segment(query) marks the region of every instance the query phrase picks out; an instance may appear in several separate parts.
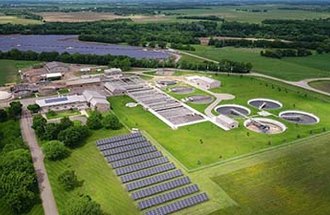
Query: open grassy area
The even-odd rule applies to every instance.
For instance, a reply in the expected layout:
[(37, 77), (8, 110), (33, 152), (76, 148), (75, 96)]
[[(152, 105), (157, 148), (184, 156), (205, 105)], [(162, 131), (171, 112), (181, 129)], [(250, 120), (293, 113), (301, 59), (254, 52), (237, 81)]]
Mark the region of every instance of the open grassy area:
[(313, 81), (308, 83), (310, 86), (316, 89), (321, 90), (325, 92), (326, 92), (330, 93), (330, 80), (322, 80), (318, 81)]
[(259, 162), (218, 176), (213, 178), (214, 182), (218, 184), (238, 205), (217, 211), (211, 215), (233, 215), (264, 214), (271, 215), (280, 214), (284, 215), (291, 214), (307, 215), (312, 214), (328, 214), (330, 210), (330, 187), (329, 182), (330, 170), (328, 167), (330, 163), (330, 134), (307, 141), (298, 147), (288, 148), (275, 158), (264, 162)]
[(73, 109), (74, 110), (69, 110), (57, 112), (50, 112), (46, 113), (47, 120), (48, 119), (56, 119), (66, 117), (79, 115), (81, 114), (79, 110)]
[(296, 81), (309, 78), (326, 77), (330, 77), (330, 62), (328, 59), (330, 58), (330, 54), (323, 54), (321, 55), (315, 54), (311, 56), (303, 57), (277, 59), (264, 57), (260, 56), (260, 51), (263, 49), (254, 48), (256, 49), (244, 48), (236, 48), (232, 47), (218, 48), (207, 46), (194, 46), (196, 49), (196, 51), (190, 53), (207, 58), (218, 61), (225, 59), (244, 62), (249, 62), (253, 64), (253, 70), (260, 73), (272, 76), (283, 79), (288, 80)]
[[(330, 12), (318, 12), (299, 10), (279, 10), (278, 7), (295, 7), (288, 5), (270, 4), (267, 5), (258, 5), (236, 6), (218, 6), (208, 7), (193, 9), (188, 9), (168, 11), (169, 12), (177, 13), (188, 16), (194, 15), (195, 16), (203, 16), (214, 15), (218, 16), (223, 17), (228, 21), (236, 21), (243, 22), (258, 23), (265, 19), (310, 19), (325, 18), (330, 17)], [(254, 9), (269, 10), (266, 12), (262, 12), (240, 11), (236, 11), (236, 9), (245, 9), (250, 10)]]
[[(289, 129), (282, 134), (274, 135), (259, 134), (249, 131), (242, 126), (242, 120), (240, 127), (231, 131), (226, 132), (209, 122), (202, 123), (183, 127), (176, 130), (172, 130), (161, 121), (150, 113), (143, 110), (142, 107), (130, 108), (126, 108), (124, 105), (132, 100), (127, 97), (115, 97), (109, 98), (114, 111), (121, 120), (125, 124), (129, 127), (136, 127), (146, 131), (181, 162), (188, 168), (192, 169), (218, 162), (222, 162), (225, 160), (275, 146), (317, 133), (330, 129), (330, 119), (327, 114), (330, 114), (329, 103), (329, 98), (321, 97), (328, 100), (326, 101), (320, 100), (316, 94), (282, 84), (272, 82), (248, 77), (230, 76), (213, 76), (222, 81), (222, 87), (214, 91), (225, 93), (230, 93), (236, 96), (235, 100), (225, 102), (246, 105), (247, 100), (258, 97), (263, 97), (276, 99), (282, 102), (284, 106), (281, 110), (296, 109), (314, 113), (322, 119), (319, 124), (311, 126), (305, 126), (288, 123), (280, 119)], [(276, 116), (280, 110), (272, 111)], [(254, 115), (258, 110), (252, 108)]]
[[(79, 194), (87, 194), (91, 196), (93, 200), (99, 203), (104, 211), (108, 214), (138, 214), (137, 208), (122, 185), (118, 178), (111, 169), (99, 151), (96, 146), (96, 140), (129, 132), (123, 129), (117, 131), (105, 130), (94, 131), (91, 137), (89, 137), (86, 144), (79, 148), (72, 150), (70, 157), (61, 161), (54, 162), (46, 161), (46, 167), (59, 212), (61, 214), (65, 208), (68, 200)], [(66, 192), (60, 185), (57, 178), (65, 169), (71, 169), (75, 171), (79, 180), (83, 180), (84, 181), (83, 185), (70, 192)]]
[(10, 16), (0, 15), (0, 24), (5, 24), (9, 23), (14, 24), (21, 24), (25, 25), (30, 24), (42, 24), (42, 22), (38, 20), (28, 19), (21, 18), (14, 16)]
[(18, 70), (24, 68), (32, 66), (36, 64), (38, 64), (38, 62), (34, 61), (27, 61), (9, 60), (0, 60), (0, 85), (4, 85), (6, 83), (15, 82), (17, 81), (19, 77), (18, 74)]

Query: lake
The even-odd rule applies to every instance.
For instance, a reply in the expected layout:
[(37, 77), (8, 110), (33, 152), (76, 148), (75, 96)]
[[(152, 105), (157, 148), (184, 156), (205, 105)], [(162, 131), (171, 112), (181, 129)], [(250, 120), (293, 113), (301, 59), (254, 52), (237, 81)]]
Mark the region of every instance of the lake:
[(65, 52), (72, 53), (88, 54), (105, 55), (109, 54), (117, 56), (122, 55), (140, 59), (144, 58), (155, 59), (163, 59), (169, 57), (170, 55), (166, 50), (146, 49), (142, 47), (129, 46), (125, 45), (119, 45), (91, 42), (79, 41), (77, 35), (0, 35), (0, 51), (8, 51), (12, 49), (17, 49), (22, 51), (26, 51), (30, 50), (36, 52), (48, 52), (55, 51), (61, 53)]

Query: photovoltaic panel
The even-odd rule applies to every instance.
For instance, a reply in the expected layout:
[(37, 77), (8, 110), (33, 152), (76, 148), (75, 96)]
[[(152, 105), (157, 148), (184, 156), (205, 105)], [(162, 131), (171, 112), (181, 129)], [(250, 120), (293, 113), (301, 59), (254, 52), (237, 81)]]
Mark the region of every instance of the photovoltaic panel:
[(107, 160), (111, 162), (119, 160), (125, 159), (136, 156), (152, 152), (157, 151), (156, 147), (154, 146), (149, 146), (151, 147), (147, 147), (134, 150), (118, 154), (108, 156), (107, 153), (104, 153), (105, 156), (107, 156)]
[(204, 202), (208, 200), (206, 193), (202, 193), (180, 200), (176, 201), (172, 203), (156, 208), (146, 212), (145, 215), (164, 215), (176, 212), (177, 211), (193, 206), (200, 203)]
[(101, 151), (104, 153), (102, 154), (111, 155), (121, 153), (128, 151), (129, 151), (140, 148), (151, 146), (151, 144), (149, 142), (145, 141), (143, 142), (132, 144), (127, 145), (120, 147), (113, 148)]
[[(116, 161), (110, 163), (112, 167), (113, 168), (117, 168), (130, 165), (133, 164), (145, 161), (151, 159), (159, 157), (163, 156), (161, 155), (163, 154), (159, 151), (155, 151), (157, 152), (153, 152), (130, 158), (122, 160)], [(108, 161), (110, 162), (109, 159)]]
[(190, 185), (186, 187), (181, 188), (170, 192), (158, 195), (145, 200), (139, 202), (138, 205), (140, 209), (144, 209), (157, 205), (180, 198), (184, 196), (190, 195), (190, 194), (198, 192), (199, 190), (198, 186), (195, 183), (194, 185)]
[(178, 178), (161, 184), (158, 184), (152, 187), (148, 187), (134, 192), (134, 193), (131, 194), (132, 199), (136, 200), (144, 198), (150, 196), (176, 188), (180, 187), (184, 185), (190, 184), (191, 182), (189, 178), (190, 177), (185, 176), (185, 177)]
[(68, 98), (66, 97), (58, 97), (60, 98), (56, 98), (46, 99), (45, 102), (46, 104), (53, 103), (61, 102), (66, 101), (68, 101)]
[(174, 164), (173, 163), (169, 163), (164, 165), (154, 167), (136, 172), (130, 174), (124, 175), (120, 177), (122, 182), (125, 183), (135, 180), (143, 178), (160, 173), (176, 168)]
[(98, 146), (109, 143), (113, 143), (125, 140), (132, 139), (139, 137), (140, 137), (144, 139), (146, 139), (139, 133), (131, 133), (129, 134), (123, 135), (111, 137), (112, 138), (103, 139), (96, 141), (97, 146)]
[(155, 158), (157, 159), (148, 160), (148, 161), (136, 164), (125, 167), (119, 168), (115, 170), (115, 171), (117, 175), (121, 175), (133, 172), (144, 169), (155, 166), (166, 163), (169, 161), (166, 157)]
[(147, 142), (147, 140), (143, 137), (135, 137), (137, 138), (133, 138), (125, 140), (114, 142), (109, 143), (105, 143), (98, 145), (98, 148), (101, 150), (105, 150), (114, 148), (123, 146), (137, 143), (142, 142)]
[[(173, 170), (175, 171), (168, 172), (150, 177), (148, 178), (137, 181), (127, 184), (126, 185), (127, 190), (130, 191), (140, 188), (152, 185), (158, 183), (166, 181), (183, 175), (182, 171), (180, 170)], [(133, 192), (132, 197), (134, 194)], [(137, 192), (139, 192), (138, 190)], [(138, 193), (137, 195), (139, 195)]]

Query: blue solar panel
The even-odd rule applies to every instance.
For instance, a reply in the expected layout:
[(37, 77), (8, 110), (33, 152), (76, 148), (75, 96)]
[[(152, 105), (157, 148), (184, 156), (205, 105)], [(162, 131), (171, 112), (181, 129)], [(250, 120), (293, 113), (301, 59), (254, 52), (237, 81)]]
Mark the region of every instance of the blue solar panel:
[(68, 98), (66, 97), (58, 97), (60, 98), (56, 98), (46, 99), (45, 102), (46, 104), (53, 103), (61, 102), (66, 101), (68, 101)]

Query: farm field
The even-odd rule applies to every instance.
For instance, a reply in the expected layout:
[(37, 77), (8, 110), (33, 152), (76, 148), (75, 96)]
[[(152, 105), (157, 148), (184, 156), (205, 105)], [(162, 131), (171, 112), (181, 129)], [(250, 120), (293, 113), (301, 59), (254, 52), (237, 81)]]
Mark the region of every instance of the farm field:
[[(222, 162), (229, 159), (249, 153), (253, 153), (260, 150), (290, 142), (298, 139), (304, 137), (330, 129), (329, 125), (330, 119), (326, 116), (330, 113), (328, 108), (329, 102), (329, 98), (320, 96), (323, 100), (314, 97), (318, 95), (303, 90), (274, 82), (247, 77), (231, 76), (213, 76), (222, 81), (223, 86), (213, 92), (226, 93), (230, 93), (236, 96), (234, 100), (223, 102), (230, 103), (241, 104), (247, 106), (247, 101), (252, 98), (263, 97), (280, 100), (284, 105), (281, 110), (270, 111), (276, 115), (281, 111), (291, 109), (302, 110), (313, 113), (320, 117), (321, 122), (313, 126), (299, 126), (279, 120), (285, 124), (288, 128), (287, 132), (277, 135), (267, 135), (250, 132), (242, 126), (229, 132), (226, 132), (209, 122), (182, 127), (176, 130), (171, 129), (150, 113), (145, 111), (141, 107), (131, 108), (126, 108), (124, 105), (132, 100), (128, 97), (113, 97), (109, 99), (114, 111), (124, 124), (131, 128), (139, 128), (147, 132), (184, 165), (187, 169), (194, 169), (217, 162)], [(257, 110), (250, 107), (252, 114), (256, 114)]]
[(330, 210), (330, 206), (328, 203), (330, 199), (330, 189), (328, 181), (330, 175), (330, 171), (328, 167), (330, 162), (330, 150), (329, 146), (330, 134), (328, 134), (309, 140), (304, 143), (282, 151), (281, 155), (264, 162), (253, 164), (212, 178), (212, 180), (220, 186), (238, 205), (217, 211), (211, 215), (226, 214), (224, 215), (238, 214), (242, 215), (255, 214), (284, 214), (299, 214), (303, 215), (316, 214), (328, 214)]
[(316, 89), (321, 90), (325, 92), (326, 92), (330, 93), (330, 80), (322, 80), (318, 81), (313, 81), (308, 83), (310, 86)]
[(26, 61), (8, 60), (0, 60), (0, 85), (4, 85), (5, 83), (16, 82), (18, 78), (18, 70), (24, 68), (32, 66), (36, 64), (38, 64), (38, 62), (32, 61)]
[(24, 25), (31, 24), (42, 24), (42, 22), (38, 20), (28, 19), (21, 18), (14, 16), (9, 16), (1, 15), (0, 13), (0, 24), (5, 24), (9, 23), (14, 24), (20, 24)]
[[(167, 12), (177, 13), (188, 16), (205, 16), (212, 15), (224, 17), (226, 21), (234, 21), (255, 23), (259, 23), (265, 19), (310, 19), (325, 18), (330, 17), (330, 12), (318, 12), (299, 10), (279, 10), (278, 7), (291, 7), (287, 5), (274, 5), (268, 4), (270, 5), (263, 5), (241, 6), (225, 6), (207, 7), (194, 9), (170, 10)], [(256, 12), (240, 11), (236, 11), (236, 9), (245, 9), (250, 10), (255, 9), (268, 10), (268, 12)]]
[(189, 53), (214, 60), (219, 61), (223, 59), (245, 62), (251, 62), (253, 65), (253, 70), (260, 73), (287, 80), (294, 81), (311, 78), (326, 77), (330, 77), (330, 62), (328, 59), (330, 58), (330, 54), (325, 54), (319, 55), (315, 54), (311, 56), (304, 57), (277, 59), (264, 57), (260, 56), (260, 52), (262, 49), (237, 48), (231, 47), (218, 48), (207, 46), (202, 46), (198, 45), (194, 46), (197, 50)]
[[(96, 140), (126, 133), (128, 132), (125, 128), (117, 131), (105, 130), (94, 131), (90, 137), (87, 140), (86, 144), (78, 148), (74, 149), (69, 157), (63, 160), (54, 162), (46, 160), (45, 164), (60, 215), (65, 208), (68, 201), (69, 200), (80, 194), (86, 194), (91, 196), (91, 198), (100, 204), (105, 213), (110, 214), (139, 214), (137, 208), (133, 203), (127, 192), (121, 184), (119, 180), (96, 147)], [(84, 181), (83, 185), (70, 192), (66, 192), (58, 182), (58, 176), (67, 169), (75, 170), (78, 180), (82, 180)]]

